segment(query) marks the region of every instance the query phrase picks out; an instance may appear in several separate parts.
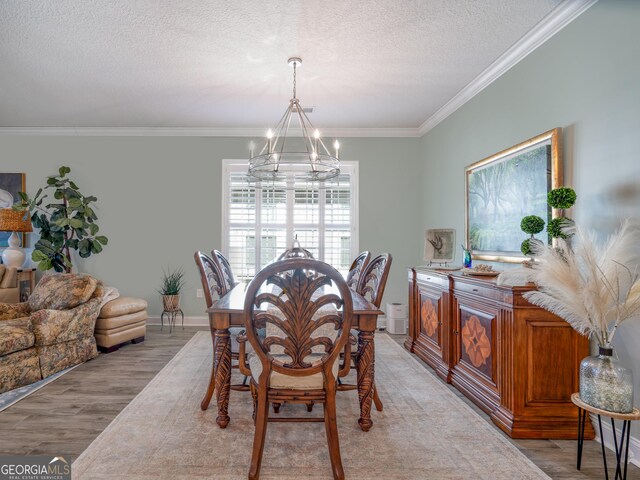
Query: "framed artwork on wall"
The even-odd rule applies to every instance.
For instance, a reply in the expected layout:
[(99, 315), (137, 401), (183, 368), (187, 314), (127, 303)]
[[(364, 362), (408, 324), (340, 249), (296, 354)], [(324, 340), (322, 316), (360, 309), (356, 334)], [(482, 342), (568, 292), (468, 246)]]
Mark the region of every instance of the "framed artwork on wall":
[[(0, 208), (10, 208), (13, 204), (19, 200), (18, 192), (22, 191), (26, 191), (26, 175), (23, 173), (0, 173)], [(0, 232), (0, 248), (8, 247), (8, 240), (12, 232)], [(26, 246), (26, 234), (22, 233), (19, 233), (22, 243), (22, 247)]]
[(453, 262), (455, 255), (455, 229), (429, 229), (425, 231), (424, 254), (424, 260), (430, 263), (446, 263)]
[[(552, 210), (547, 203), (547, 195), (549, 191), (562, 185), (561, 128), (555, 128), (477, 162), (465, 168), (466, 234), (466, 246), (471, 252), (473, 258), (492, 261), (519, 262), (525, 258), (520, 251), (521, 242), (527, 236), (520, 230), (520, 222), (523, 217), (529, 215), (538, 215), (547, 222), (551, 219)], [(548, 241), (545, 229), (538, 238), (543, 241)]]

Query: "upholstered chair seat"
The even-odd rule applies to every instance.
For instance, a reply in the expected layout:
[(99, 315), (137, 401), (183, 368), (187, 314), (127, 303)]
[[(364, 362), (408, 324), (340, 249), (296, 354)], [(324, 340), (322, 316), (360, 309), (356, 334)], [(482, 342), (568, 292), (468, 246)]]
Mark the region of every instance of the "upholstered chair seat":
[(15, 352), (33, 347), (35, 342), (35, 337), (31, 329), (31, 323), (29, 317), (16, 318), (18, 319), (0, 321), (0, 356), (8, 355)]
[[(283, 374), (272, 370), (269, 384), (270, 388), (300, 390), (314, 390), (323, 388), (323, 374), (320, 372), (306, 376), (296, 376)], [(248, 363), (253, 378), (256, 383), (258, 382), (263, 369), (261, 361), (256, 354), (248, 354)], [(318, 354), (312, 354), (304, 360), (310, 363), (314, 363), (319, 362), (322, 355)], [(333, 374), (337, 377), (339, 369), (339, 358), (337, 358), (332, 367)], [(290, 358), (288, 355), (277, 355), (273, 355), (274, 359), (285, 362)]]

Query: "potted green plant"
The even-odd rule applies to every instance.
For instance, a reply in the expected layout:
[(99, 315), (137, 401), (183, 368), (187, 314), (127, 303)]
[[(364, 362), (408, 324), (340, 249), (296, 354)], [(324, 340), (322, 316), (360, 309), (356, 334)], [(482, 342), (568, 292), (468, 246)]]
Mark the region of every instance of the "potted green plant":
[(179, 310), (180, 306), (180, 293), (185, 284), (183, 269), (180, 268), (173, 271), (170, 268), (166, 271), (163, 270), (163, 276), (161, 288), (158, 291), (162, 297), (164, 310), (168, 312)]
[[(48, 177), (46, 186), (38, 190), (35, 196), (31, 199), (26, 192), (19, 192), (20, 201), (13, 206), (14, 210), (24, 211), (26, 215), (30, 215), (33, 226), (39, 229), (40, 239), (36, 242), (32, 255), (32, 260), (37, 263), (39, 269), (45, 271), (53, 268), (57, 272), (71, 273), (72, 266), (71, 250), (76, 250), (82, 259), (100, 253), (108, 242), (107, 237), (98, 234), (99, 228), (96, 223), (97, 217), (95, 210), (96, 197), (82, 194), (77, 184), (66, 176), (72, 170), (68, 167), (61, 166), (58, 175)], [(49, 197), (47, 192), (53, 190), (53, 198), (45, 202)]]
[(549, 206), (555, 209), (559, 210), (559, 216), (550, 220), (547, 226), (547, 232), (550, 238), (554, 239), (558, 238), (567, 239), (570, 235), (567, 231), (574, 222), (565, 216), (565, 210), (571, 208), (575, 203), (577, 196), (574, 190), (568, 187), (560, 187), (550, 191), (547, 197)]
[(544, 229), (545, 221), (540, 217), (536, 215), (529, 215), (521, 219), (521, 230), (526, 233), (530, 234), (530, 238), (524, 240), (521, 245), (521, 252), (526, 256), (533, 256), (533, 244), (537, 242), (534, 235), (540, 233)]

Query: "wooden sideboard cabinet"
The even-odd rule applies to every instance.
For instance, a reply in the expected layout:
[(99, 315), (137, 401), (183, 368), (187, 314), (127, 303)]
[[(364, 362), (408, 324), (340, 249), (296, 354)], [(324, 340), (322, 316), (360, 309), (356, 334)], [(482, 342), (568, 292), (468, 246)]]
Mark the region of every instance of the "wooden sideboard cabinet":
[[(541, 438), (572, 439), (577, 437), (578, 410), (571, 401), (571, 394), (579, 390), (578, 367), (582, 358), (589, 355), (589, 341), (574, 331), (568, 323), (547, 311), (528, 303), (521, 295), (533, 289), (533, 285), (512, 287), (496, 285), (495, 278), (463, 276), (460, 272), (448, 272), (414, 268), (409, 270), (409, 330), (405, 346), (432, 367), (440, 378), (452, 384), (488, 414), (494, 423), (513, 438)], [(589, 423), (588, 435), (593, 438), (594, 432)]]

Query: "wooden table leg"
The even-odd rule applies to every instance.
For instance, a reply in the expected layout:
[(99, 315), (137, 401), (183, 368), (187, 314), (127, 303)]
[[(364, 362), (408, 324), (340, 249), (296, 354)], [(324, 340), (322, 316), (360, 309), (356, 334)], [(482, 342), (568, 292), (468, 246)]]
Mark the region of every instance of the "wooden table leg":
[(228, 414), (229, 397), (231, 377), (231, 346), (229, 328), (217, 329), (215, 335), (215, 390), (218, 410), (218, 414), (216, 421), (220, 428), (224, 428), (228, 425), (230, 418)]
[(370, 416), (374, 390), (375, 353), (374, 346), (374, 333), (370, 331), (364, 331), (360, 330), (358, 338), (358, 342), (357, 381), (358, 392), (360, 407), (360, 417), (358, 421), (361, 429), (366, 432), (370, 429), (373, 423)]

